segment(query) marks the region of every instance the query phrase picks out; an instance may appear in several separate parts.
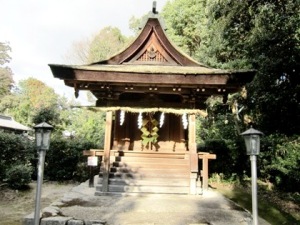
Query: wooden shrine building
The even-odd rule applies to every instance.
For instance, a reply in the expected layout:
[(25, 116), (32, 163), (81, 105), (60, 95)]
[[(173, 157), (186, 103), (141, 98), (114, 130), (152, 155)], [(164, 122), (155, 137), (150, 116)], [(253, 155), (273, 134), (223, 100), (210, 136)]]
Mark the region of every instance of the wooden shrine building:
[[(205, 115), (205, 111), (201, 110), (207, 98), (213, 95), (221, 95), (226, 98), (228, 94), (239, 91), (246, 83), (251, 81), (254, 75), (254, 71), (230, 71), (211, 68), (198, 62), (181, 52), (169, 41), (161, 24), (158, 14), (153, 10), (139, 35), (128, 48), (107, 60), (93, 63), (89, 65), (50, 65), (54, 77), (64, 80), (66, 86), (74, 87), (76, 97), (80, 90), (90, 90), (97, 99), (96, 106), (106, 111), (106, 124), (104, 150), (95, 152), (95, 154), (102, 157), (100, 177), (96, 190), (96, 194), (101, 194), (107, 192), (134, 192), (177, 193), (196, 194), (198, 181), (200, 176), (199, 159), (205, 159), (202, 163), (207, 165), (207, 161), (210, 157), (205, 153), (198, 153), (196, 147), (196, 135), (195, 118), (196, 114)], [(203, 185), (207, 188), (207, 179)]]

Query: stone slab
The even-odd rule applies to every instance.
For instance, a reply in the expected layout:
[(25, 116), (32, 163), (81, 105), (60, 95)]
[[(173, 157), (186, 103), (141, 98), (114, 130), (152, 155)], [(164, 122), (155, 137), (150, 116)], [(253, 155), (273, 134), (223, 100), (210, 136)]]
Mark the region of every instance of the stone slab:
[(53, 217), (43, 218), (41, 221), (40, 225), (67, 225), (67, 222), (72, 219), (74, 218), (70, 217), (64, 217), (58, 216), (60, 217)]

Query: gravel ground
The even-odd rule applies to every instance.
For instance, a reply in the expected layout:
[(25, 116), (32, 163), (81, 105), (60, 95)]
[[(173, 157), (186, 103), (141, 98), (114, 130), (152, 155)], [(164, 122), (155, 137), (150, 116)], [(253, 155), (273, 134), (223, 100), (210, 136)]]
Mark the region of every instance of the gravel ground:
[[(251, 214), (227, 199), (220, 194), (211, 190), (207, 191), (202, 195), (193, 196), (187, 195), (171, 195), (153, 194), (121, 195), (99, 196), (94, 196), (95, 188), (88, 188), (88, 181), (71, 189), (63, 198), (56, 202), (52, 203), (52, 206), (59, 206), (61, 214), (67, 217), (72, 217), (81, 220), (99, 220), (106, 221), (106, 225), (144, 225), (148, 224), (155, 225), (202, 225), (206, 224), (215, 225), (249, 225), (251, 220)], [(271, 225), (260, 218), (259, 225)]]

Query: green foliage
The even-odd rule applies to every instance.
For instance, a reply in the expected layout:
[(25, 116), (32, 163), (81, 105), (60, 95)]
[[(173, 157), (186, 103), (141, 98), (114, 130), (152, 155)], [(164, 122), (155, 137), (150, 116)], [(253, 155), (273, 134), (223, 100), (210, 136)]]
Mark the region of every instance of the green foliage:
[(0, 113), (5, 113), (13, 116), (15, 120), (25, 125), (29, 126), (33, 126), (35, 122), (40, 121), (43, 119), (51, 119), (47, 122), (51, 122), (54, 125), (59, 122), (57, 111), (58, 112), (60, 108), (59, 102), (59, 96), (55, 93), (53, 89), (47, 86), (42, 82), (36, 79), (32, 78), (27, 79), (19, 82), (19, 86), (17, 90), (11, 95), (7, 95), (0, 104)]
[(14, 134), (12, 133), (5, 133), (0, 131), (0, 181), (6, 179), (6, 175), (9, 168), (13, 165), (30, 165), (30, 162), (33, 157), (34, 153), (33, 154), (34, 150), (33, 144), (30, 140), (23, 136)]
[(32, 167), (28, 165), (19, 164), (17, 165), (13, 165), (7, 170), (6, 175), (7, 178), (6, 181), (11, 188), (16, 189), (21, 189), (27, 186), (31, 181)]
[(205, 27), (206, 20), (204, 12), (206, 3), (204, 0), (176, 0), (174, 1), (170, 1), (164, 6), (162, 14), (165, 20), (167, 29), (168, 36), (174, 41), (176, 45), (180, 47), (191, 56), (195, 56), (197, 50), (200, 46), (204, 33), (202, 31)]
[(300, 184), (300, 137), (290, 137), (274, 135), (271, 135), (266, 137), (262, 140), (264, 144), (263, 144), (261, 149), (262, 153), (260, 157), (261, 162), (261, 166), (260, 170), (261, 172), (261, 176), (270, 181), (274, 183), (280, 188), (287, 191), (296, 191)]
[(222, 39), (226, 44), (222, 45), (230, 55), (224, 58), (226, 59), (217, 58), (218, 61), (224, 64), (229, 68), (245, 68), (245, 66), (238, 66), (232, 67), (234, 61), (241, 59), (247, 59), (247, 64), (251, 67), (257, 69), (257, 75), (254, 80), (248, 87), (248, 95), (250, 96), (246, 103), (251, 110), (253, 118), (266, 134), (277, 132), (291, 135), (299, 132), (299, 76), (300, 60), (299, 42), (300, 18), (295, 11), (299, 11), (300, 4), (295, 1), (291, 0), (285, 2), (267, 1), (241, 2), (235, 3), (221, 2), (219, 8), (215, 9), (214, 23), (218, 25), (220, 21), (224, 22), (219, 30), (223, 33)]
[(225, 179), (229, 179), (234, 173), (238, 178), (242, 178), (245, 174), (245, 171), (249, 171), (249, 164), (244, 162), (248, 162), (248, 158), (245, 153), (244, 144), (242, 139), (236, 129), (236, 122), (234, 116), (227, 107), (222, 104), (214, 104), (212, 109), (211, 107), (209, 111), (209, 115), (207, 118), (197, 117), (197, 139), (199, 144), (198, 151), (203, 151), (213, 153), (217, 155), (217, 159), (210, 162), (210, 173), (216, 173), (223, 174)]
[(42, 108), (38, 110), (37, 111), (33, 116), (32, 121), (34, 124), (38, 124), (47, 121), (47, 123), (52, 124), (57, 124), (61, 121), (59, 121), (60, 114), (59, 116), (59, 111), (54, 108), (48, 107), (50, 108)]
[(59, 181), (70, 180), (77, 180), (81, 181), (88, 178), (86, 177), (81, 177), (88, 175), (83, 171), (88, 169), (87, 166), (82, 166), (87, 162), (87, 157), (83, 155), (83, 150), (88, 150), (96, 146), (92, 143), (88, 142), (81, 139), (63, 139), (59, 137), (53, 137), (51, 143), (50, 149), (47, 151), (45, 163), (45, 178), (51, 180)]
[[(191, 0), (187, 1), (179, 0), (169, 1), (164, 10), (164, 15), (171, 39), (181, 47), (188, 50), (189, 54), (194, 56), (200, 61), (214, 67), (232, 69), (257, 69), (257, 74), (253, 82), (247, 86), (249, 98), (243, 102), (257, 125), (267, 134), (278, 132), (290, 135), (299, 134), (300, 106), (299, 98), (300, 56), (300, 19), (299, 15), (300, 7), (299, 1), (295, 0), (279, 1), (243, 1), (223, 0), (219, 1), (209, 0)], [(199, 36), (201, 42), (197, 41)]]
[(6, 43), (0, 42), (0, 65), (3, 65), (10, 62), (11, 58), (9, 54), (9, 53), (11, 50), (11, 49), (8, 43)]
[(92, 142), (99, 148), (103, 147), (104, 140), (105, 126), (105, 113), (97, 110), (98, 109), (93, 110), (82, 108), (68, 108), (62, 112), (61, 115), (62, 120), (64, 121), (63, 130), (68, 130), (69, 132), (73, 132), (76, 138)]
[(113, 27), (105, 27), (93, 38), (89, 46), (89, 51), (88, 55), (87, 62), (91, 63), (96, 62), (107, 59), (107, 58), (112, 56), (122, 49), (127, 43), (127, 39), (126, 37), (122, 35), (121, 31), (117, 28)]
[[(0, 96), (1, 98), (4, 96), (10, 93), (10, 91), (12, 87), (13, 82), (12, 73), (11, 69), (7, 66), (4, 66), (5, 64), (10, 62), (11, 58), (9, 54), (9, 53), (11, 50), (11, 49), (8, 43), (6, 43), (0, 42)], [(0, 98), (0, 101), (1, 103), (1, 99)]]

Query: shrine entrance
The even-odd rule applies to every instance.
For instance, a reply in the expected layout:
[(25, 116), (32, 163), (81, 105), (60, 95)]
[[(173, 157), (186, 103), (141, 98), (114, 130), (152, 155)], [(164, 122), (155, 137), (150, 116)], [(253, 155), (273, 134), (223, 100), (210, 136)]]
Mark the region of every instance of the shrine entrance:
[[(112, 150), (133, 151), (174, 152), (184, 152), (188, 151), (187, 140), (188, 142), (187, 121), (187, 115), (184, 116), (160, 112), (142, 113), (134, 113), (121, 111), (117, 111), (115, 114), (113, 143)], [(181, 120), (186, 120), (186, 126), (185, 128)]]
[[(174, 193), (195, 194), (202, 190), (207, 188), (208, 170), (208, 160), (217, 158), (210, 153), (197, 152), (196, 143), (196, 115), (205, 116), (204, 103), (209, 96), (216, 95), (222, 96), (225, 102), (228, 94), (237, 92), (254, 77), (254, 71), (230, 71), (211, 68), (196, 61), (178, 50), (169, 40), (166, 35), (159, 16), (154, 10), (149, 16), (147, 21), (136, 40), (122, 52), (106, 60), (86, 65), (61, 65), (51, 64), (50, 67), (54, 77), (64, 80), (66, 85), (74, 88), (75, 96), (79, 95), (80, 90), (90, 90), (97, 99), (96, 107), (106, 112), (105, 138), (104, 149), (85, 151), (86, 155), (94, 154), (102, 158), (98, 184), (96, 188), (96, 194), (104, 194), (110, 192)], [(203, 168), (199, 168), (199, 160), (203, 161)], [(203, 178), (202, 183), (198, 182)]]

